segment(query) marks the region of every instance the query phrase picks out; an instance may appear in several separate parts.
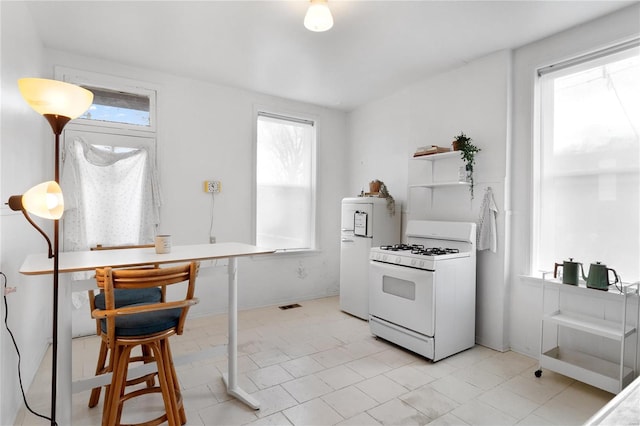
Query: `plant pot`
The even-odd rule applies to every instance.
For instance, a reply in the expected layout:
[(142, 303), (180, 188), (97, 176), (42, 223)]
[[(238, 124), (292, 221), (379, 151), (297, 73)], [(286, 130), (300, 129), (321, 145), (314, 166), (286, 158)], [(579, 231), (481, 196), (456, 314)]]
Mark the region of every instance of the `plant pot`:
[(371, 181), (369, 184), (370, 193), (376, 194), (380, 192), (381, 184), (381, 182), (377, 180), (375, 181)]
[(453, 141), (452, 144), (453, 151), (457, 151), (461, 150), (462, 146), (462, 143), (458, 141)]

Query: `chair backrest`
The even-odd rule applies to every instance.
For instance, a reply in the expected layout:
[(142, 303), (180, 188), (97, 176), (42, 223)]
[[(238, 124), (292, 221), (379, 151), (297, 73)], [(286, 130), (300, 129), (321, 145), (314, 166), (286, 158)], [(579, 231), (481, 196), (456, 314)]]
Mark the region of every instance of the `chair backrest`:
[[(101, 244), (97, 244), (96, 246), (90, 248), (91, 251), (111, 250), (122, 249), (149, 248), (155, 247), (154, 244), (123, 245), (113, 246), (105, 246)], [(89, 289), (88, 293), (90, 312), (93, 312), (96, 308), (96, 297), (94, 289)], [(96, 334), (100, 336), (101, 332), (100, 321), (96, 319)], [(161, 291), (161, 300), (164, 301), (166, 294), (166, 287), (160, 287)], [(148, 267), (158, 267), (158, 264), (153, 264)]]
[[(96, 277), (97, 285), (104, 291), (105, 299), (105, 310), (96, 309), (91, 313), (95, 319), (107, 319), (107, 332), (109, 345), (112, 346), (115, 339), (115, 320), (117, 316), (131, 315), (139, 313), (181, 308), (178, 324), (175, 330), (176, 334), (182, 334), (189, 307), (198, 303), (198, 299), (194, 297), (195, 291), (195, 283), (199, 268), (199, 262), (194, 261), (183, 265), (159, 268), (125, 269), (114, 269), (110, 267), (96, 269)], [(157, 303), (129, 306), (117, 308), (114, 295), (114, 290), (131, 290), (161, 286), (167, 286), (187, 282), (186, 294), (184, 299), (175, 301), (164, 301)]]

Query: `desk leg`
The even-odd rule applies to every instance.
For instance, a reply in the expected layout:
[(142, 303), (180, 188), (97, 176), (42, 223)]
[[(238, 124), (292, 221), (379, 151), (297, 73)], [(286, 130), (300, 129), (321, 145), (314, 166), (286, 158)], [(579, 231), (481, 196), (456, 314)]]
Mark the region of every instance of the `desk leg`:
[(238, 399), (254, 409), (260, 409), (260, 404), (256, 399), (240, 388), (237, 382), (237, 318), (238, 314), (237, 305), (237, 258), (230, 257), (228, 263), (228, 282), (229, 286), (228, 321), (228, 373), (222, 377), (227, 387), (227, 393)]
[(66, 274), (59, 274), (58, 327), (58, 351), (57, 362), (58, 368), (57, 372), (56, 413), (56, 421), (58, 425), (71, 425), (72, 413), (72, 328), (71, 315), (72, 309), (71, 278)]

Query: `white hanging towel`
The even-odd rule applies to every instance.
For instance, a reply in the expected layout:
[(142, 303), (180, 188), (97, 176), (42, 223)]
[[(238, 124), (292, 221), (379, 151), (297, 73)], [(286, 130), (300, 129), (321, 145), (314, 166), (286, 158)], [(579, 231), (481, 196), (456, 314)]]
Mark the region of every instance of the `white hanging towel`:
[(497, 249), (497, 231), (496, 218), (498, 211), (491, 188), (489, 186), (485, 192), (480, 211), (477, 238), (477, 250), (485, 250), (489, 249), (495, 253)]

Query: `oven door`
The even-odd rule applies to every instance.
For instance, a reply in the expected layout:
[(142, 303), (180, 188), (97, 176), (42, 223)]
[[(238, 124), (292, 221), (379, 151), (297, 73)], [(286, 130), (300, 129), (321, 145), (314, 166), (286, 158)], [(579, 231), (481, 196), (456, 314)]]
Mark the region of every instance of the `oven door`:
[(369, 307), (371, 315), (382, 319), (399, 326), (404, 327), (427, 336), (434, 336), (435, 311), (434, 306), (434, 272), (430, 271), (401, 266), (374, 261), (370, 261), (369, 282)]

